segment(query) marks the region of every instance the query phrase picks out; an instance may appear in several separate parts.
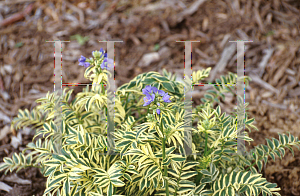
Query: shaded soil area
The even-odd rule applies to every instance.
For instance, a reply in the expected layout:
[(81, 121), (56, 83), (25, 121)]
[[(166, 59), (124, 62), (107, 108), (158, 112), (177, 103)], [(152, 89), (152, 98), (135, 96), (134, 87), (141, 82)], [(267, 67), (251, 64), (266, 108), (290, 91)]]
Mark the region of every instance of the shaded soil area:
[[(162, 72), (163, 68), (183, 78), (184, 68), (184, 44), (175, 40), (197, 40), (201, 42), (192, 44), (192, 71), (212, 67), (210, 82), (229, 71), (236, 74), (236, 46), (228, 41), (241, 40), (253, 40), (245, 45), (245, 74), (253, 78), (246, 90), (246, 100), (249, 104), (249, 117), (255, 117), (259, 131), (254, 131), (249, 134), (254, 140), (249, 147), (266, 143), (265, 138), (278, 138), (278, 133), (289, 133), (299, 137), (300, 123), (300, 28), (300, 1), (296, 0), (213, 0), (209, 1), (201, 0), (133, 0), (95, 1), (35, 0), (22, 2), (21, 1), (0, 1), (0, 150), (0, 162), (5, 157), (11, 157), (14, 152), (21, 152), (32, 139), (34, 133), (27, 129), (11, 132), (9, 128), (12, 118), (16, 116), (19, 109), (30, 109), (36, 105), (35, 100), (44, 96), (49, 91), (53, 91), (54, 51), (53, 43), (45, 42), (53, 40), (70, 41), (62, 44), (62, 83), (89, 83), (83, 76), (84, 68), (78, 66), (79, 56), (91, 57), (94, 50), (99, 50), (102, 46), (106, 51), (106, 43), (97, 41), (104, 40), (120, 40), (124, 42), (115, 44), (115, 78), (117, 87), (127, 83), (138, 74), (150, 71)], [(263, 174), (269, 182), (277, 183), (281, 188), (281, 196), (300, 195), (300, 152), (295, 148), (295, 157), (287, 149), (283, 161), (278, 158), (274, 161), (270, 158)], [(36, 168), (28, 168), (17, 173), (18, 177), (6, 178), (12, 174), (5, 176), (0, 172), (0, 180), (11, 187), (10, 192), (0, 190), (0, 195), (7, 195), (39, 196), (43, 194), (46, 180)], [(222, 109), (229, 112), (234, 103), (234, 98), (222, 101)], [(195, 94), (200, 93), (199, 97), (193, 97), (194, 105), (200, 103), (199, 99), (204, 88), (195, 87)], [(82, 86), (69, 86), (76, 93), (81, 91)]]

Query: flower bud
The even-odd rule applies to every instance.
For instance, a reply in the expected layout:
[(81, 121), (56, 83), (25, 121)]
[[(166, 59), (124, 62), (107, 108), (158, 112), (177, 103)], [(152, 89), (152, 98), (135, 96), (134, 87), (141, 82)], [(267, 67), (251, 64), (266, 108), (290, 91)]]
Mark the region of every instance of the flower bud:
[(101, 53), (98, 51), (93, 51), (92, 54), (95, 59), (99, 59), (101, 57)]
[(227, 169), (227, 173), (230, 173), (232, 171), (232, 167), (228, 167)]

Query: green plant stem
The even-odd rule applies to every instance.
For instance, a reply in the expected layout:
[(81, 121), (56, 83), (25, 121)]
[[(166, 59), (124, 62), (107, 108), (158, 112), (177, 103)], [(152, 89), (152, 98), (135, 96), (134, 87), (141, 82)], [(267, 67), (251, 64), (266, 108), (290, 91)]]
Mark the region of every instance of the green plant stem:
[(105, 94), (104, 84), (103, 83), (99, 83), (102, 85), (102, 93)]
[(139, 107), (138, 109), (138, 117), (140, 117), (141, 116), (140, 109)]
[(204, 155), (207, 156), (207, 146), (208, 134), (209, 133), (205, 132), (205, 151)]
[[(254, 163), (250, 165), (248, 169), (244, 171), (249, 171), (252, 166), (256, 164), (256, 162), (254, 162)], [(258, 163), (262, 158), (263, 160), (263, 156), (257, 161)]]
[[(162, 156), (163, 160), (164, 160), (166, 156), (165, 149), (165, 140), (164, 136), (162, 122), (162, 118), (161, 120), (160, 127), (163, 134), (162, 143), (162, 154), (163, 158)], [(168, 182), (169, 181), (165, 180), (166, 194), (166, 196), (169, 196)], [(164, 176), (166, 177), (168, 176), (167, 171), (167, 166), (164, 166)]]
[(125, 107), (126, 108), (124, 108), (126, 112), (127, 108), (128, 101), (129, 93), (127, 93), (126, 99), (125, 102), (126, 100)]
[[(221, 153), (222, 155), (223, 152), (224, 142), (222, 142)], [(217, 167), (221, 159), (221, 156), (218, 161), (216, 163)]]
[(30, 165), (26, 165), (28, 166), (24, 166), (24, 170), (25, 169), (29, 167), (33, 167), (37, 168), (42, 169), (42, 166), (38, 166)]
[(198, 175), (196, 177), (196, 182), (195, 182), (197, 186), (200, 184), (200, 179), (202, 178), (203, 174), (199, 172), (198, 171)]
[(136, 122), (140, 121), (146, 118), (146, 116), (143, 117), (134, 122), (134, 124), (131, 126), (135, 125)]
[[(181, 166), (180, 170), (179, 175), (180, 176), (177, 181), (177, 186), (179, 183), (182, 172), (183, 167)], [(175, 195), (177, 195), (178, 188), (176, 187), (174, 196)]]

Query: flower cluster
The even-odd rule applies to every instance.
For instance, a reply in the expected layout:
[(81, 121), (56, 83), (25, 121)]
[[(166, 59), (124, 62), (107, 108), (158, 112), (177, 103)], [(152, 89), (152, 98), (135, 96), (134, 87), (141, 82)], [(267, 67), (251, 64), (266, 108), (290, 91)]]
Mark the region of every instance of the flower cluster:
[[(103, 49), (102, 47), (99, 51), (93, 51), (92, 54), (95, 59), (99, 59), (103, 57), (104, 57), (104, 59), (101, 64), (101, 69), (105, 69), (110, 70), (112, 67), (114, 63), (113, 59), (109, 59), (107, 58), (107, 54)], [(79, 66), (84, 66), (86, 68), (90, 66), (90, 62), (87, 62), (87, 61), (86, 57), (85, 57), (81, 55), (81, 58), (78, 59), (79, 63)]]
[[(162, 96), (162, 100), (167, 103), (172, 102), (168, 99), (170, 99), (170, 97), (167, 93), (162, 90), (158, 90), (156, 87), (152, 87), (149, 85), (142, 89), (143, 94), (147, 96), (144, 97), (144, 102), (145, 102), (143, 106), (146, 106), (155, 101), (155, 97), (158, 95), (160, 95)], [(160, 114), (160, 107), (158, 107), (157, 111), (156, 109), (157, 114)], [(157, 102), (157, 105), (160, 106), (160, 104), (161, 103)]]
[(114, 63), (113, 59), (108, 59), (107, 57), (107, 53), (104, 54), (104, 59), (101, 65), (101, 69), (107, 68), (105, 69), (110, 70), (112, 66)]
[(86, 57), (85, 57), (81, 55), (81, 56), (78, 60), (79, 62), (79, 66), (84, 66), (86, 68), (90, 66), (90, 63), (88, 62), (86, 62)]

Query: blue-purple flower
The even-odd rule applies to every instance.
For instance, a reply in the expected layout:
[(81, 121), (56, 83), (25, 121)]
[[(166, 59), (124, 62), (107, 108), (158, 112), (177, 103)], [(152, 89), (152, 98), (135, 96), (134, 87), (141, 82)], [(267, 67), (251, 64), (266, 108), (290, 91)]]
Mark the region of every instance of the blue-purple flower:
[(88, 62), (86, 62), (86, 57), (85, 57), (81, 55), (81, 56), (78, 60), (79, 62), (79, 66), (84, 66), (86, 68), (90, 66), (90, 63)]
[(150, 94), (148, 92), (144, 98), (144, 102), (145, 102), (143, 106), (147, 106), (148, 105), (152, 102), (154, 101), (155, 97), (155, 95), (154, 94)]
[(145, 94), (148, 93), (152, 93), (156, 94), (157, 91), (158, 93), (158, 89), (156, 87), (152, 87), (149, 85), (148, 85), (143, 89), (142, 90), (143, 94), (147, 95)]
[(85, 69), (86, 68), (90, 66), (90, 63), (89, 62), (85, 62), (84, 65)]
[[(159, 92), (157, 93), (162, 96), (162, 99), (163, 101), (168, 103), (172, 101), (169, 100), (170, 96), (168, 95), (169, 94), (163, 91), (164, 90), (159, 90), (155, 87), (150, 87), (152, 86), (148, 85), (143, 89), (142, 90), (143, 94), (147, 96), (144, 97), (144, 102), (145, 102), (143, 106), (147, 106), (148, 105), (154, 101), (155, 101), (155, 97), (157, 94), (155, 93)], [(161, 113), (160, 109), (158, 109), (156, 110), (157, 114), (159, 114)], [(160, 106), (160, 103), (157, 102), (157, 105)]]
[[(113, 67), (114, 63), (113, 59), (108, 59), (106, 56), (105, 58), (101, 64), (101, 69), (107, 68), (105, 69), (109, 70)], [(105, 57), (105, 54), (104, 55)]]
[(142, 90), (143, 94), (147, 95), (147, 93), (151, 93), (152, 89), (153, 88), (149, 85), (147, 86), (143, 89)]
[(159, 90), (158, 93), (162, 96), (164, 97), (162, 98), (164, 102), (168, 102), (167, 103), (171, 102), (169, 99), (170, 97), (167, 92), (165, 92), (161, 90)]
[(104, 52), (103, 48), (100, 48), (99, 52), (101, 52), (101, 58), (103, 56)]
[(81, 65), (82, 67), (85, 61), (86, 61), (86, 57), (85, 57), (81, 55), (82, 56), (78, 59), (80, 67)]
[[(160, 109), (157, 109), (157, 114), (160, 114)], [(158, 106), (160, 106), (160, 103), (157, 103)]]
[(165, 92), (165, 94), (162, 99), (163, 99), (164, 102), (170, 103), (171, 101), (170, 99), (169, 101), (170, 97), (167, 92), (166, 94)]

